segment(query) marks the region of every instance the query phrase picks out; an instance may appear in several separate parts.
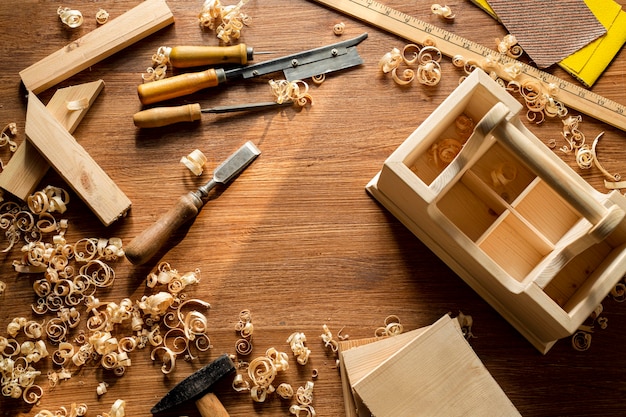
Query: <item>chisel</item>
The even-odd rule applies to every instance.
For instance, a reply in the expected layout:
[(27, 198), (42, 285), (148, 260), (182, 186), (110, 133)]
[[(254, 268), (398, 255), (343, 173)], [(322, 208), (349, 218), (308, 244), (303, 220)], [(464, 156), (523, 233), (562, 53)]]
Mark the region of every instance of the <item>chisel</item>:
[(187, 95), (206, 88), (213, 87), (231, 80), (246, 79), (282, 71), (287, 81), (301, 80), (314, 76), (352, 67), (363, 62), (355, 46), (367, 38), (367, 32), (352, 39), (271, 60), (251, 65), (225, 70), (221, 68), (213, 68), (199, 72), (186, 73), (138, 85), (138, 93), (141, 103), (145, 105)]
[[(222, 64), (231, 64), (246, 65), (249, 61), (253, 60), (254, 54), (254, 49), (244, 44), (240, 44), (229, 46), (186, 46), (166, 47), (164, 53), (173, 67), (184, 68), (203, 66), (208, 66)], [(256, 52), (257, 55), (262, 54), (270, 54), (273, 52)]]
[(174, 206), (147, 229), (142, 232), (137, 236), (124, 248), (126, 257), (132, 264), (139, 265), (150, 260), (177, 229), (195, 217), (203, 206), (208, 200), (210, 191), (218, 184), (225, 185), (247, 167), (261, 152), (252, 142), (248, 141), (214, 170), (212, 179), (204, 185), (197, 189), (181, 196)]
[(276, 107), (291, 105), (293, 101), (286, 101), (281, 103), (273, 102), (263, 102), (238, 105), (224, 106), (203, 109), (198, 103), (169, 107), (158, 107), (140, 111), (134, 114), (133, 119), (135, 126), (142, 128), (152, 128), (165, 126), (181, 122), (191, 122), (201, 120), (201, 113), (210, 113), (217, 114), (234, 112), (259, 110)]

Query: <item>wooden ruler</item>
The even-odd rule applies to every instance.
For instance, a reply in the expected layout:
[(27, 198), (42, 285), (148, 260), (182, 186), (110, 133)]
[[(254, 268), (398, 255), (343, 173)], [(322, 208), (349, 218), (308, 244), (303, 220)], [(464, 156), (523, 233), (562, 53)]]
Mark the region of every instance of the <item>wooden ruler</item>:
[(380, 28), (414, 43), (423, 44), (430, 40), (434, 41), (438, 49), (445, 55), (449, 57), (462, 56), (464, 60), (480, 63), (488, 56), (502, 56), (501, 61), (504, 65), (500, 67), (494, 69), (499, 77), (509, 82), (513, 78), (502, 68), (508, 64), (515, 64), (520, 66), (521, 74), (515, 77), (516, 81), (523, 82), (531, 79), (541, 82), (546, 88), (551, 84), (559, 88), (554, 98), (568, 107), (622, 130), (626, 132), (626, 106), (603, 97), (580, 86), (566, 81), (558, 77), (516, 60), (462, 37), (393, 9), (373, 0), (312, 0), (319, 3)]

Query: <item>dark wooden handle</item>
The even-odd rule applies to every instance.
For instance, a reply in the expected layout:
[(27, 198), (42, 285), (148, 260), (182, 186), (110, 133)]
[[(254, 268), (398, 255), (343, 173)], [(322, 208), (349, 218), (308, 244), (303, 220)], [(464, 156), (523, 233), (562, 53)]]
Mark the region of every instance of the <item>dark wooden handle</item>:
[(142, 264), (151, 259), (154, 255), (166, 242), (176, 230), (196, 216), (203, 205), (202, 201), (193, 191), (182, 196), (173, 207), (148, 228), (133, 239), (124, 249), (126, 257), (130, 262), (137, 265)]

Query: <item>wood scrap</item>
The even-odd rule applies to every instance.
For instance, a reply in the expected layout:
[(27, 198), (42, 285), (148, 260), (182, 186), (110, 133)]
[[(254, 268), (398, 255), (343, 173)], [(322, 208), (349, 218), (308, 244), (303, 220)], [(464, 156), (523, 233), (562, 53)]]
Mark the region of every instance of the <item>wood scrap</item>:
[(20, 72), (20, 76), (27, 90), (31, 91), (36, 94), (45, 90), (136, 42), (161, 29), (173, 23), (174, 19), (172, 13), (164, 0), (146, 0), (130, 10), (69, 44)]
[(473, 415), (488, 416), (519, 416), (519, 413), (482, 363), (462, 334), (458, 322), (445, 315), (426, 330), (416, 336), (395, 353), (380, 363), (375, 369), (351, 384), (355, 393), (374, 416), (385, 417), (445, 416), (449, 417)]
[[(49, 168), (47, 161), (27, 139), (17, 149), (0, 175), (0, 187), (22, 200), (26, 200), (34, 191)], [(101, 79), (93, 82), (62, 88), (56, 91), (46, 107), (53, 116), (69, 133), (73, 133), (80, 122), (104, 87), (104, 83)], [(77, 110), (68, 110), (67, 103), (73, 100), (88, 99), (87, 105)]]
[(131, 202), (112, 180), (63, 126), (44, 106), (35, 94), (29, 94), (25, 131), (27, 139), (31, 142), (38, 151), (88, 206), (104, 225), (108, 226), (127, 212), (131, 206)]

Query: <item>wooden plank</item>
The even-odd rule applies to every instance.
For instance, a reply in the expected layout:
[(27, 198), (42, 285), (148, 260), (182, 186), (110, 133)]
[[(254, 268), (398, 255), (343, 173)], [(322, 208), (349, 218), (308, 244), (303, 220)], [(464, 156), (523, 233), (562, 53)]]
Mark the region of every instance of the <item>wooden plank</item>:
[(164, 0), (146, 0), (125, 13), (67, 45), (43, 59), (21, 71), (20, 76), (27, 90), (37, 93), (43, 91), (138, 41), (163, 28), (174, 22), (173, 15)]
[(353, 385), (355, 391), (374, 416), (385, 417), (444, 416), (448, 417), (474, 415), (485, 416), (520, 416), (518, 412), (477, 356), (460, 331), (454, 320), (446, 314), (426, 331), (418, 335), (402, 348)]
[[(49, 168), (49, 165), (46, 160), (29, 141), (24, 141), (17, 149), (0, 175), (0, 187), (22, 200), (26, 200), (28, 196), (32, 194)], [(104, 87), (104, 83), (101, 79), (93, 82), (63, 88), (56, 91), (46, 107), (50, 113), (54, 116), (69, 133), (73, 133), (80, 122)], [(75, 100), (88, 99), (88, 103), (85, 107), (78, 110), (68, 110), (67, 103)]]
[(52, 115), (39, 100), (35, 94), (29, 95), (25, 132), (26, 136), (38, 151), (90, 208), (103, 224), (107, 226), (125, 214), (130, 207), (131, 202), (112, 180), (91, 157), (80, 144), (76, 142), (72, 136)]
[(352, 391), (352, 386), (350, 381), (356, 381), (369, 372), (419, 334), (420, 334), (428, 328), (424, 327), (392, 337), (376, 337), (361, 339), (341, 341), (339, 345), (340, 369), (342, 380), (342, 388), (344, 399), (345, 409), (347, 417), (353, 417), (370, 416), (369, 410), (361, 402), (354, 398)]

